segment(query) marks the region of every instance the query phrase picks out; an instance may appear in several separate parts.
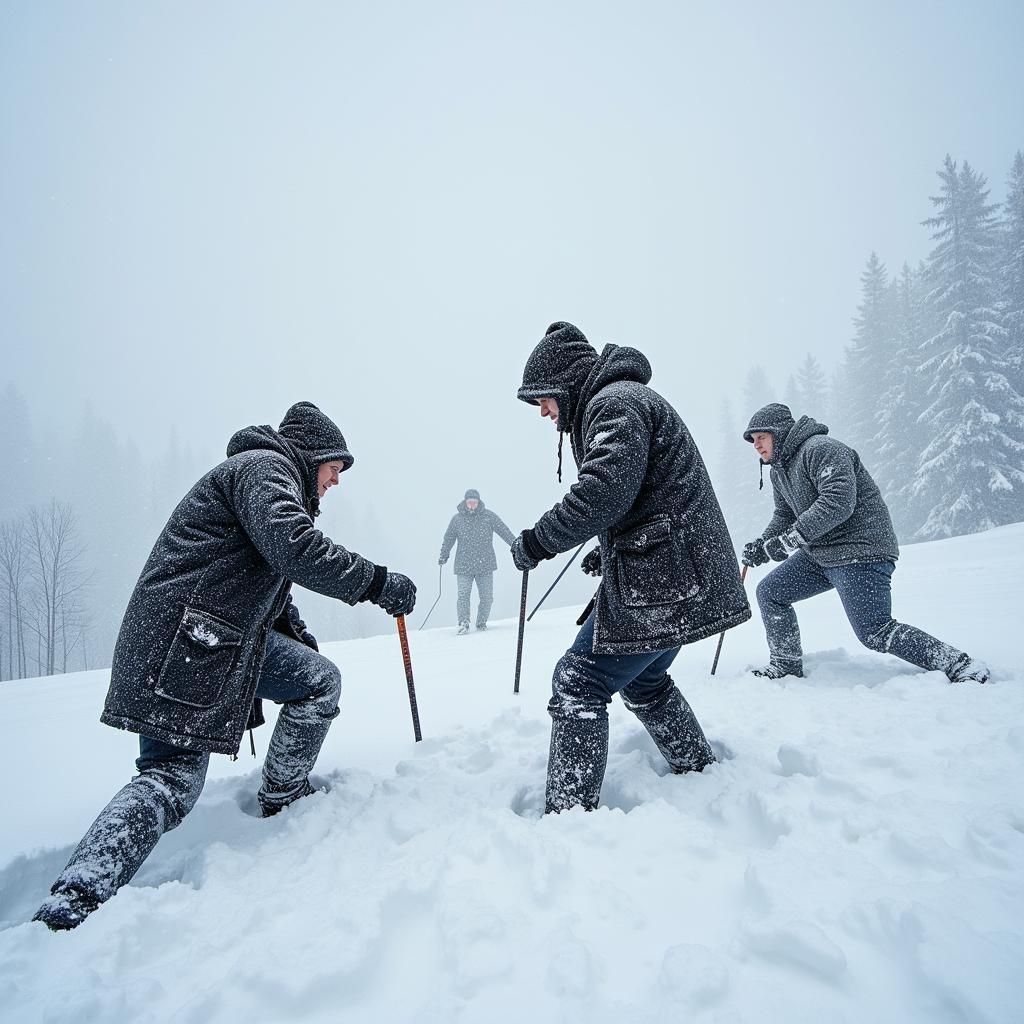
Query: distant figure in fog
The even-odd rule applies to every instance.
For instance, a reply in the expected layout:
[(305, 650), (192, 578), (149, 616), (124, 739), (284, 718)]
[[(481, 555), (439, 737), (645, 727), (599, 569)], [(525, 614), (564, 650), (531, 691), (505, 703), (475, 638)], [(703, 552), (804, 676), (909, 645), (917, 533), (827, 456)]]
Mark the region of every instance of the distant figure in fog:
[(510, 546), (515, 537), (505, 523), (492, 511), (486, 508), (477, 489), (469, 489), (448, 526), (441, 546), (439, 565), (447, 564), (453, 545), (457, 545), (454, 570), (458, 583), (457, 610), (459, 636), (468, 632), (470, 627), (470, 606), (472, 586), (476, 582), (479, 601), (476, 620), (476, 630), (485, 630), (493, 601), (493, 574), (497, 567), (492, 535), (496, 533)]

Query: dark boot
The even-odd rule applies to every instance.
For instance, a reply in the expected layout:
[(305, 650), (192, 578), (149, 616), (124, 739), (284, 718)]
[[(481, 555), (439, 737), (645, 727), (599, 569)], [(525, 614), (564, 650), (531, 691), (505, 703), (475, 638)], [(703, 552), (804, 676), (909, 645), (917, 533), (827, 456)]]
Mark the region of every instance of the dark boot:
[(676, 685), (669, 678), (668, 685), (656, 696), (649, 701), (631, 700), (627, 688), (622, 693), (624, 705), (634, 713), (650, 735), (674, 773), (700, 771), (716, 760), (700, 725), (688, 703)]
[(587, 810), (597, 809), (608, 756), (608, 717), (603, 707), (599, 712), (584, 712), (582, 717), (569, 712), (566, 716), (553, 717), (547, 777), (545, 813), (556, 813), (579, 806)]
[(802, 662), (796, 661), (784, 661), (773, 658), (768, 664), (762, 667), (751, 669), (752, 674), (759, 677), (774, 679), (782, 678), (786, 676), (803, 677)]

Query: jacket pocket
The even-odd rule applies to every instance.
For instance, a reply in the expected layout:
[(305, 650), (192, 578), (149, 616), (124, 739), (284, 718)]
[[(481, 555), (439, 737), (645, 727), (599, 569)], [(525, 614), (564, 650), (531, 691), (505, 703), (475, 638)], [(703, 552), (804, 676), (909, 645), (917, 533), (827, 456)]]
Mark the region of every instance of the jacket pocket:
[(611, 542), (616, 555), (616, 579), (623, 604), (627, 607), (648, 607), (679, 602), (695, 596), (700, 588), (693, 562), (683, 539), (668, 518), (649, 521), (615, 537)]
[(155, 693), (167, 699), (194, 707), (205, 708), (215, 705), (220, 698), (228, 678), (236, 664), (242, 639), (242, 631), (235, 626), (205, 611), (186, 607), (156, 682)]

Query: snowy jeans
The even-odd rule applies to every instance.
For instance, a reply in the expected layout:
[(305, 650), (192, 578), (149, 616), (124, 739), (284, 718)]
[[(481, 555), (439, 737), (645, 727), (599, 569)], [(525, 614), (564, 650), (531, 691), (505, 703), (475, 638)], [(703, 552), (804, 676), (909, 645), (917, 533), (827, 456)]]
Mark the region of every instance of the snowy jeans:
[(493, 572), (480, 572), (473, 574), (458, 574), (457, 579), (458, 588), (457, 607), (457, 617), (460, 625), (464, 624), (468, 625), (470, 620), (470, 603), (472, 587), (475, 579), (477, 586), (479, 601), (476, 624), (478, 628), (487, 623), (493, 601)]
[[(97, 904), (107, 900), (133, 877), (163, 833), (177, 827), (195, 804), (204, 786), (210, 754), (185, 749), (140, 735), (140, 756), (135, 763), (139, 773), (113, 797), (86, 833), (50, 892), (54, 894), (75, 889)], [(285, 804), (303, 791), (333, 717), (337, 717), (342, 678), (336, 665), (300, 642), (271, 631), (256, 695), (282, 705), (264, 763), (260, 802)]]
[(621, 692), (625, 707), (636, 715), (652, 737), (674, 772), (701, 770), (715, 759), (694, 713), (667, 671), (681, 648), (635, 654), (602, 654), (593, 652), (593, 614), (585, 622), (572, 646), (557, 663), (552, 680), (552, 696), (547, 709), (553, 721), (547, 780), (546, 809), (549, 814), (579, 805), (592, 810), (598, 803), (608, 756), (608, 705), (615, 693)]
[(858, 639), (868, 649), (894, 655), (924, 669), (947, 671), (962, 652), (917, 628), (893, 620), (891, 612), (891, 577), (896, 567), (892, 562), (858, 563), (831, 568), (819, 565), (801, 549), (792, 555), (763, 578), (757, 587), (756, 594), (763, 620), (772, 662), (790, 669), (802, 669), (802, 652), (800, 632), (793, 604), (835, 588)]

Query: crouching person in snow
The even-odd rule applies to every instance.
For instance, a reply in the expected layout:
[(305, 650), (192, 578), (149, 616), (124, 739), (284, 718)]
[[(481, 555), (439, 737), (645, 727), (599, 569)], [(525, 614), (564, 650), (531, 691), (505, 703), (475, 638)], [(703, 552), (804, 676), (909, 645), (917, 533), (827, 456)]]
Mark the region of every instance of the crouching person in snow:
[(140, 734), (139, 774), (116, 794), (87, 832), (35, 917), (55, 930), (73, 928), (132, 878), (164, 832), (176, 827), (194, 806), (203, 787), (211, 752), (236, 754), (245, 730), (263, 723), (260, 697), (283, 705), (267, 751), (258, 798), (264, 817), (313, 792), (308, 778), (338, 707), (341, 681), (337, 666), (319, 654), (289, 595), (292, 582), (350, 604), (369, 600), (393, 615), (408, 614), (415, 605), (413, 582), (335, 544), (313, 525), (320, 501), (354, 460), (338, 427), (314, 405), (300, 402), (288, 411), (279, 429), (259, 425), (236, 432), (227, 447), (227, 459), (200, 479), (174, 511), (155, 544), (128, 605), (115, 648), (103, 723)]
[(458, 584), (457, 609), (459, 635), (468, 633), (470, 622), (470, 604), (472, 588), (475, 579), (479, 600), (476, 621), (477, 630), (485, 630), (493, 600), (493, 575), (497, 568), (492, 536), (495, 532), (510, 546), (515, 538), (505, 523), (492, 511), (486, 508), (477, 490), (469, 489), (450, 522), (443, 539), (439, 557), (439, 565), (444, 565), (448, 560), (453, 546), (457, 543), (454, 569)]
[(768, 678), (803, 675), (801, 638), (793, 604), (835, 588), (859, 640), (871, 650), (893, 654), (923, 669), (943, 671), (951, 681), (987, 681), (988, 669), (970, 656), (916, 628), (891, 618), (891, 581), (899, 551), (890, 515), (881, 493), (854, 450), (828, 435), (828, 427), (805, 415), (795, 422), (788, 406), (775, 403), (755, 412), (743, 437), (754, 445), (763, 466), (769, 466), (775, 505), (774, 516), (760, 537), (745, 545), (742, 562), (753, 567), (773, 559), (783, 563), (762, 579), (756, 592), (765, 627), (771, 662), (754, 673)]
[(599, 356), (574, 325), (555, 322), (530, 356), (518, 397), (555, 422), (559, 435), (559, 480), (563, 437), (568, 433), (579, 476), (563, 500), (514, 541), (511, 554), (518, 569), (526, 570), (595, 536), (600, 547), (586, 557), (584, 570), (604, 574), (592, 608), (576, 639), (554, 669), (550, 710), (552, 729), (547, 779), (546, 812), (558, 812), (578, 805), (591, 810), (598, 805), (608, 752), (608, 703), (621, 690), (626, 707), (637, 716), (675, 772), (700, 771), (715, 759), (693, 711), (667, 672), (680, 648), (746, 621), (750, 615), (728, 531), (698, 449), (675, 409), (648, 386), (652, 367), (638, 350), (607, 344)]

